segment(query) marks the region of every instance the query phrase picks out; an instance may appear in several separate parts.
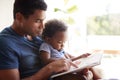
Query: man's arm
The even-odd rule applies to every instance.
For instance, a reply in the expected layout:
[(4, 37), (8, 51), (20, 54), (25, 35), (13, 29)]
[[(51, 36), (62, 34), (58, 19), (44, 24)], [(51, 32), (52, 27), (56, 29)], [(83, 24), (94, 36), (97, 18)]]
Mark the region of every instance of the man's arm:
[(19, 73), (18, 69), (6, 69), (8, 70), (4, 69), (6, 70), (0, 70), (0, 80), (20, 80)]
[[(55, 61), (47, 65), (43, 68), (40, 70), (35, 74), (29, 77), (22, 79), (23, 80), (46, 80), (53, 74), (51, 73), (55, 73), (63, 71), (69, 70), (71, 64), (72, 65), (75, 67), (77, 66), (71, 62), (67, 60), (58, 60), (56, 61)], [(0, 70), (0, 80), (20, 80), (20, 78), (18, 69), (9, 69), (5, 70)]]
[[(50, 75), (52, 74), (52, 70), (51, 66), (47, 66), (45, 67), (39, 71), (34, 75), (23, 79), (24, 80), (47, 80)], [(0, 70), (0, 80), (20, 80), (19, 72), (18, 69), (9, 69), (5, 70)], [(46, 73), (47, 71), (47, 75)], [(43, 75), (44, 73), (44, 77)]]
[(47, 80), (53, 73), (57, 73), (63, 71), (65, 71), (69, 70), (71, 65), (75, 67), (78, 67), (76, 65), (69, 60), (68, 60), (60, 59), (62, 60), (58, 60), (51, 63), (47, 65), (39, 71), (34, 75), (28, 78), (22, 80)]

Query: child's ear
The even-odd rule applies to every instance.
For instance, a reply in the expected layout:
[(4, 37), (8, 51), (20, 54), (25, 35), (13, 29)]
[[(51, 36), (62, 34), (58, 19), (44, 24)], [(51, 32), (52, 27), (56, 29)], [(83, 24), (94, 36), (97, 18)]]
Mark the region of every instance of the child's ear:
[(45, 37), (45, 40), (48, 41), (51, 39), (49, 37)]
[(51, 40), (49, 39), (51, 38), (47, 37), (47, 41)]

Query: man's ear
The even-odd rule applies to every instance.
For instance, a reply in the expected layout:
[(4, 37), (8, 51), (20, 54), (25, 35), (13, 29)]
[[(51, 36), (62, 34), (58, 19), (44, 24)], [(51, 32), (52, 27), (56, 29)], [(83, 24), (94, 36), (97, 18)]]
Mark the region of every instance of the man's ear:
[(15, 17), (16, 15), (16, 20), (20, 22), (21, 23), (24, 17), (23, 16), (19, 11), (18, 13), (16, 13)]

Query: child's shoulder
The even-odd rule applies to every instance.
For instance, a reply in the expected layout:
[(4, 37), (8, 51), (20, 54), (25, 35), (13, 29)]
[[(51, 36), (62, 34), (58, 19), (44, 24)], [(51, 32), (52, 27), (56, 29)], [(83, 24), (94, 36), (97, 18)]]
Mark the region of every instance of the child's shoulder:
[(45, 42), (43, 42), (40, 47), (43, 46), (47, 46), (45, 47), (49, 46), (49, 44)]

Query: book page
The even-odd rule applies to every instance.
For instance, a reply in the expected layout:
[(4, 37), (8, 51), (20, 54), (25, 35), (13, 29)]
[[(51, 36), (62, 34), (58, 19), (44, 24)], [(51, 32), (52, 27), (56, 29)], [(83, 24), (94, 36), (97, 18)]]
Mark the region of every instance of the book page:
[(78, 68), (71, 67), (69, 71), (64, 72), (53, 75), (50, 77), (52, 78), (62, 75), (69, 73), (80, 71), (84, 69), (85, 68), (89, 68), (100, 64), (101, 63), (102, 53), (96, 53), (92, 54), (89, 56), (85, 58), (77, 59), (79, 60), (76, 60), (80, 62), (80, 64), (78, 64)]

